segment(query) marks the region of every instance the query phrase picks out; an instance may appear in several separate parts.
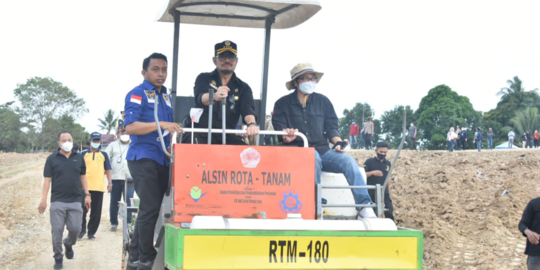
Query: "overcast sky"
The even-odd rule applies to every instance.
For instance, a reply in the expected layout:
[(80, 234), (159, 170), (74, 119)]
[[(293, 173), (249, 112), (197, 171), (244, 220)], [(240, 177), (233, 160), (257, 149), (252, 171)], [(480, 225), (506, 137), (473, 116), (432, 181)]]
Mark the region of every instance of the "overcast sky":
[[(538, 16), (540, 1), (405, 1), (321, 0), (323, 9), (308, 21), (294, 28), (272, 31), (267, 112), (271, 111), (276, 100), (288, 92), (284, 86), (294, 65), (301, 62), (311, 62), (316, 69), (326, 73), (315, 90), (330, 97), (340, 118), (344, 109), (350, 109), (358, 102), (368, 102), (375, 109), (375, 118), (398, 105), (410, 105), (414, 110), (430, 89), (444, 83), (461, 95), (469, 97), (475, 109), (485, 112), (495, 107), (499, 99), (496, 95), (500, 88), (507, 86), (506, 81), (517, 75), (523, 80), (526, 90), (540, 87), (539, 67), (540, 59), (540, 20)], [(0, 34), (2, 38), (0, 54), (0, 104), (14, 100), (13, 89), (33, 76), (50, 77), (72, 89), (85, 100), (89, 113), (77, 121), (89, 132), (97, 131), (98, 120), (107, 109), (122, 110), (126, 93), (142, 82), (142, 60), (154, 51), (164, 53), (172, 60), (173, 24), (156, 22), (157, 13), (165, 2), (156, 0), (104, 0), (84, 1), (62, 0), (1, 0), (0, 5)], [(264, 33), (263, 29), (231, 28), (182, 24), (180, 30), (180, 55), (178, 95), (192, 96), (195, 78), (201, 72), (208, 72), (214, 69), (211, 59), (215, 43), (228, 39), (238, 43), (239, 62), (236, 72), (238, 76), (250, 85), (256, 98), (260, 98)], [(172, 76), (170, 72), (165, 86), (171, 87)]]

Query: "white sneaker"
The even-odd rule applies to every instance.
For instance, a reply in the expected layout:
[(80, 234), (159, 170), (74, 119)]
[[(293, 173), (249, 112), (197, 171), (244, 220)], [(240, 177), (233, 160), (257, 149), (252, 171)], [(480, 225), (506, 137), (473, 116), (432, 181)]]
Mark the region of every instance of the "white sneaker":
[(360, 211), (359, 212), (359, 218), (377, 218), (373, 210), (373, 208), (369, 207), (365, 207)]

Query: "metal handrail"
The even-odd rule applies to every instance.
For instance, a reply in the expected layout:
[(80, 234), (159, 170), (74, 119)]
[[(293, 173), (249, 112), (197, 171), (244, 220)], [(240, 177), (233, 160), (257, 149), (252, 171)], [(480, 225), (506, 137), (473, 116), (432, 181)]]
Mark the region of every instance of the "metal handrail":
[[(382, 194), (383, 187), (379, 184), (374, 185), (358, 186), (322, 186), (322, 184), (317, 184), (316, 205), (316, 213), (319, 219), (323, 220), (323, 215), (322, 208), (327, 208), (350, 207), (367, 207), (380, 209), (382, 208), (384, 212), (384, 206)], [(352, 189), (369, 189), (373, 189), (376, 191), (375, 198), (375, 204), (332, 204), (330, 205), (326, 204), (322, 205), (322, 189)], [(383, 214), (381, 213), (377, 213), (377, 217)]]
[[(288, 133), (284, 131), (268, 131), (264, 130), (266, 131), (258, 131), (260, 132), (256, 135), (288, 135)], [(187, 132), (204, 133), (209, 132), (209, 128), (183, 128), (184, 132), (189, 133)], [(228, 129), (225, 130), (225, 131), (226, 134), (244, 134), (248, 132), (246, 130)], [(306, 148), (308, 147), (308, 142), (307, 138), (303, 133), (299, 132), (295, 132), (295, 135), (303, 139), (305, 149)], [(214, 133), (221, 133), (224, 131), (220, 129), (219, 130), (213, 129), (212, 129), (211, 132)]]

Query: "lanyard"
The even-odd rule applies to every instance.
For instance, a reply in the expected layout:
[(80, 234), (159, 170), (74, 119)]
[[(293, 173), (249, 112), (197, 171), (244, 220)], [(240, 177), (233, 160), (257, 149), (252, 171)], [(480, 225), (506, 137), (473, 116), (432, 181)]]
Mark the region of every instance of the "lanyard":
[(129, 147), (129, 143), (127, 146), (123, 151), (122, 148), (122, 144), (124, 143), (120, 142), (119, 143), (119, 147), (121, 154), (120, 153), (120, 158), (124, 157), (123, 156), (123, 154)]

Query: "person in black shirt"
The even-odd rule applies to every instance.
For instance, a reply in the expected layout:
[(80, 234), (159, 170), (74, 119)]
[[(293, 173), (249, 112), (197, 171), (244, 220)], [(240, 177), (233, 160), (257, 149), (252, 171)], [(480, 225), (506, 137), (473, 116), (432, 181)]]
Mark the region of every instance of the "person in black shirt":
[[(332, 104), (328, 98), (322, 94), (314, 93), (315, 87), (324, 74), (314, 70), (310, 63), (296, 65), (291, 71), (291, 80), (285, 84), (288, 90), (296, 89), (292, 93), (281, 98), (275, 103), (273, 121), (274, 130), (283, 130), (289, 134), (278, 138), (286, 145), (303, 146), (303, 140), (295, 135), (295, 130), (304, 133), (307, 137), (309, 146), (315, 148), (316, 183), (320, 183), (321, 171), (344, 174), (349, 184), (355, 186), (365, 186), (365, 181), (354, 158), (343, 152), (342, 145), (337, 142), (342, 142), (338, 130), (338, 119)], [(353, 196), (356, 204), (373, 204), (366, 189), (352, 189)], [(359, 209), (359, 216), (365, 218), (377, 218), (370, 206)], [(328, 140), (335, 145), (333, 151), (329, 147)]]
[[(367, 159), (364, 164), (364, 168), (366, 172), (367, 180), (367, 185), (374, 185), (378, 184), (383, 185), (386, 178), (391, 167), (391, 163), (386, 158), (388, 150), (388, 144), (385, 142), (377, 142), (375, 150), (376, 156), (373, 158)], [(395, 222), (393, 211), (393, 204), (390, 195), (390, 183), (388, 183), (387, 187), (384, 192), (384, 206), (389, 210), (384, 212), (385, 217), (391, 219)], [(375, 199), (375, 190), (370, 189), (368, 192), (373, 201)]]
[(527, 148), (533, 148), (533, 135), (531, 134), (531, 130), (527, 130), (526, 134), (526, 138), (527, 144), (526, 142)]
[[(229, 40), (215, 44), (215, 55), (212, 59), (217, 68), (212, 72), (208, 73), (202, 73), (197, 77), (194, 88), (194, 92), (196, 107), (204, 109), (198, 123), (194, 123), (194, 128), (208, 128), (209, 104), (209, 95), (210, 83), (218, 89), (214, 94), (214, 99), (212, 121), (212, 129), (222, 129), (222, 112), (221, 103), (222, 99), (226, 99), (226, 129), (236, 129), (239, 117), (242, 116), (242, 119), (247, 126), (247, 137), (257, 135), (259, 131), (256, 121), (254, 102), (251, 87), (237, 77), (234, 71), (238, 62), (237, 51), (237, 45)], [(245, 142), (238, 136), (234, 134), (226, 134), (226, 143), (234, 145), (245, 145)], [(194, 142), (200, 144), (206, 144), (208, 140), (208, 133), (194, 133)], [(212, 144), (222, 144), (222, 133), (213, 133), (212, 138)], [(191, 142), (191, 133), (186, 133), (183, 138), (183, 143), (187, 143)]]
[(529, 270), (540, 270), (540, 248), (539, 244), (540, 238), (540, 197), (532, 199), (527, 205), (523, 213), (522, 218), (518, 225), (519, 229), (523, 236), (527, 237), (526, 248), (524, 254), (528, 255), (527, 264)]
[[(83, 211), (81, 204), (83, 193), (80, 191), (84, 190), (85, 198), (85, 207), (90, 207), (91, 200), (86, 177), (86, 167), (82, 155), (72, 151), (73, 141), (71, 134), (67, 132), (61, 132), (59, 136), (58, 144), (60, 148), (47, 158), (44, 169), (44, 182), (41, 202), (38, 208), (39, 213), (43, 214), (47, 206), (47, 198), (50, 186), (51, 188), (51, 196), (50, 217), (55, 264), (53, 269), (62, 269), (63, 265), (62, 242), (66, 250), (65, 257), (71, 260), (74, 256), (73, 245), (76, 244), (78, 235), (81, 230), (81, 226)], [(67, 227), (68, 237), (62, 240), (64, 227)]]

